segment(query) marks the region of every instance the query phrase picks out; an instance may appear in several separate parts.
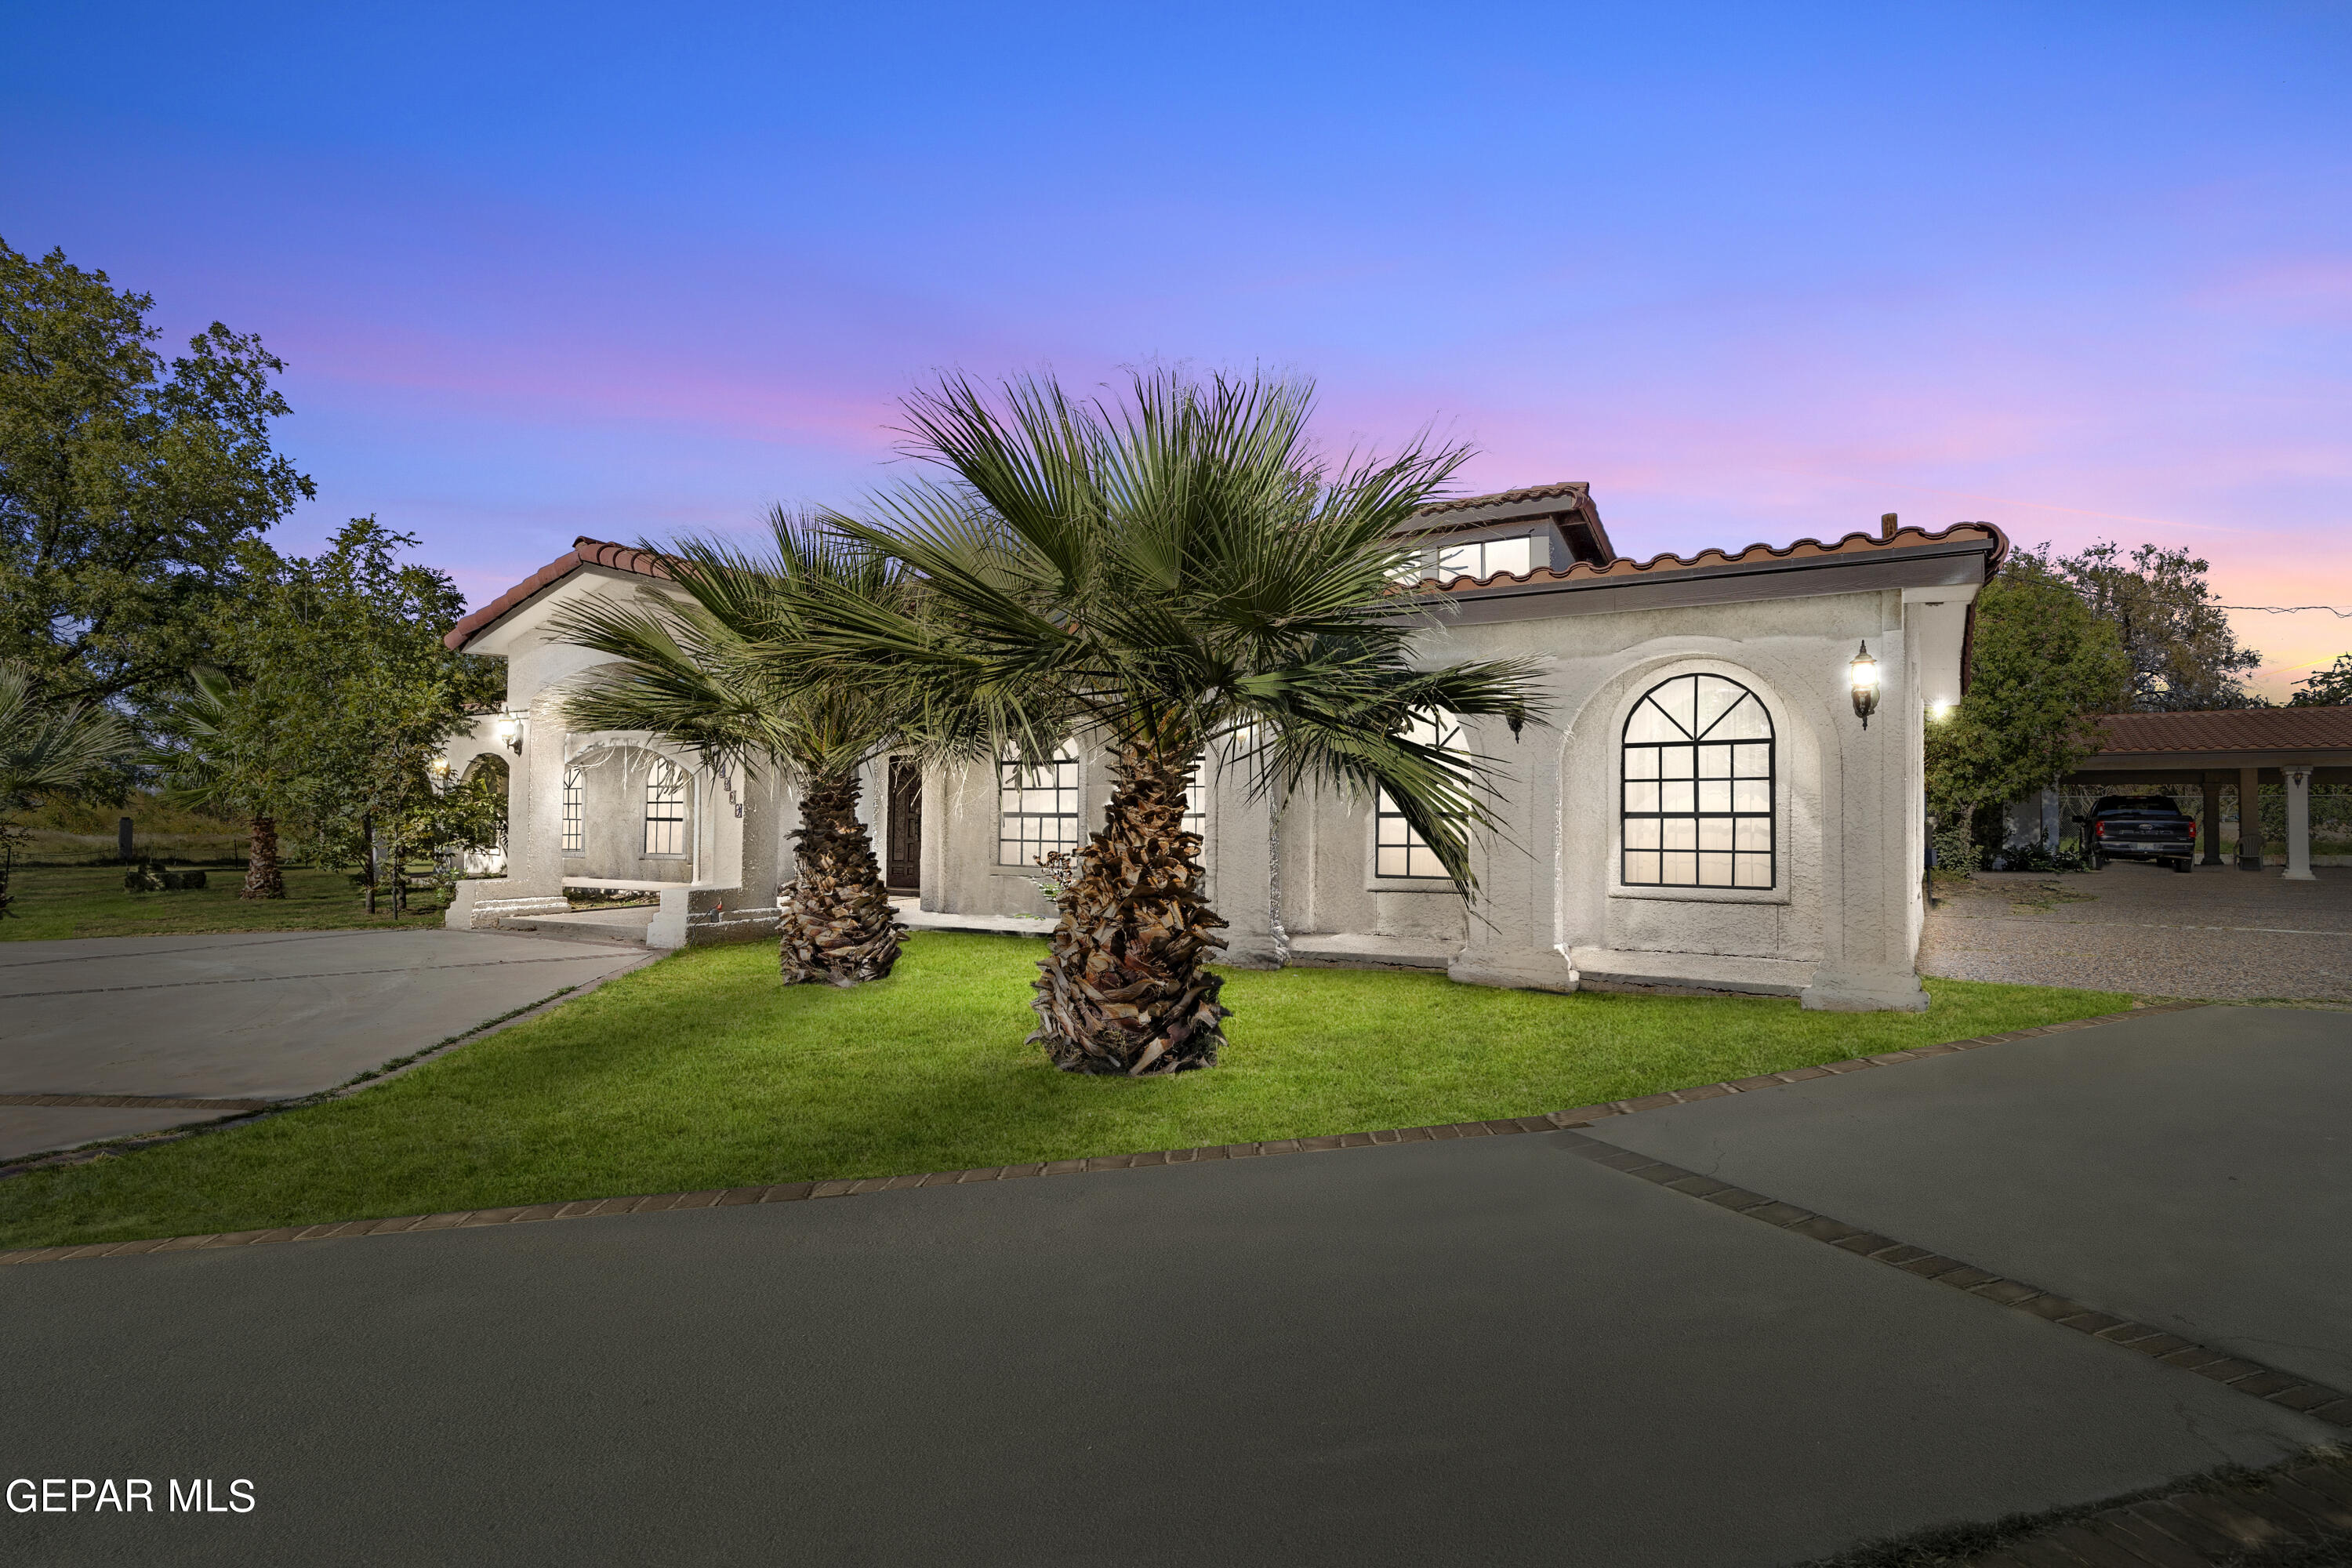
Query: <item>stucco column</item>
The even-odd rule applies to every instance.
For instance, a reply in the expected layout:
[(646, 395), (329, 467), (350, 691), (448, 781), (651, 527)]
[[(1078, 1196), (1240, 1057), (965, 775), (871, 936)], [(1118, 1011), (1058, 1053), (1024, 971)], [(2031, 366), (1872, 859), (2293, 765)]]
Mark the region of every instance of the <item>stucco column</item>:
[(2287, 864), (2283, 879), (2315, 881), (2310, 862), (2308, 786), (2312, 771), (2311, 767), (2286, 767), (2282, 770), (2285, 784)]
[(2223, 862), (2219, 849), (2221, 839), (2221, 778), (2210, 772), (2200, 775), (2202, 813), (2203, 846), (2200, 864), (2217, 867)]
[(2262, 868), (2263, 844), (2260, 813), (2259, 768), (2241, 768), (2237, 795), (2240, 826), (2238, 851), (2238, 863), (2240, 870), (2259, 872)]

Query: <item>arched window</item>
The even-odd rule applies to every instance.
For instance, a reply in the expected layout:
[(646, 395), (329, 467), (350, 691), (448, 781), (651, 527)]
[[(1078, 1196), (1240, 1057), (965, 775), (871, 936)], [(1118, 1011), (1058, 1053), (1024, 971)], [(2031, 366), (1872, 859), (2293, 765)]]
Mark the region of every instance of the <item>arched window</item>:
[(581, 770), (576, 767), (566, 767), (563, 773), (562, 785), (562, 853), (567, 856), (580, 856), (585, 853), (584, 828), (584, 783)]
[(1000, 811), (999, 865), (1031, 867), (1045, 854), (1076, 848), (1079, 836), (1079, 768), (1077, 759), (1063, 745), (1049, 758), (1032, 760), (1010, 753), (1000, 763)]
[(644, 855), (667, 857), (686, 855), (688, 777), (667, 758), (656, 761), (647, 776), (645, 815)]
[(1775, 832), (1776, 756), (1773, 725), (1760, 700), (1748, 688), (1723, 677), (1701, 674), (1670, 678), (1647, 692), (1626, 721), (1622, 747), (1622, 880), (1626, 885), (1767, 889), (1776, 886)]
[[(1377, 877), (1440, 879), (1448, 877), (1441, 862), (1384, 789), (1376, 795), (1374, 872)], [(1465, 749), (1461, 721), (1449, 712), (1413, 718), (1402, 731), (1404, 738), (1441, 750), (1458, 752)]]

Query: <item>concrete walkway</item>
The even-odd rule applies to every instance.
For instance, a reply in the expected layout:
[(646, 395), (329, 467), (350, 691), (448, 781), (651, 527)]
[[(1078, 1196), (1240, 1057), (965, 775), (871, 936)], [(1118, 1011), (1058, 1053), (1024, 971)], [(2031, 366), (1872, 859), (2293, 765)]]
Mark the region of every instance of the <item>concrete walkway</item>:
[(2341, 1429), (2134, 1352), (1595, 1163), (1579, 1143), (1673, 1144), (1677, 1159), (1905, 1237), (1907, 1225), (1985, 1268), (2043, 1280), (2330, 1373), (2352, 1352), (2337, 1258), (2346, 1148), (2322, 1111), (2352, 1087), (2319, 1014), (2208, 1010), (2117, 1024), (1549, 1132), (549, 1224), (19, 1266), (0, 1270), (12, 1354), (0, 1360), (0, 1472), (31, 1476), (248, 1479), (259, 1503), (247, 1516), (0, 1515), (0, 1552), (46, 1563), (764, 1561), (818, 1563), (1574, 1563), (1580, 1568), (1769, 1568), (1925, 1524), (2085, 1501), (2227, 1462), (2264, 1465)]
[[(17, 942), (0, 948), (0, 1095), (278, 1100), (328, 1089), (387, 1060), (425, 1047), (564, 988), (598, 981), (650, 957), (643, 950), (430, 929), (403, 931), (279, 932)], [(0, 1105), (0, 1159), (215, 1118), (221, 1110)]]
[(2189, 877), (2135, 862), (2116, 862), (2095, 875), (1984, 874), (1943, 893), (1927, 915), (1919, 962), (1922, 973), (1944, 977), (2120, 990), (2141, 994), (2221, 1000), (2352, 1000), (2352, 868), (2321, 868), (2312, 882), (2286, 882), (2274, 871), (2246, 873), (2231, 867), (2200, 867)]

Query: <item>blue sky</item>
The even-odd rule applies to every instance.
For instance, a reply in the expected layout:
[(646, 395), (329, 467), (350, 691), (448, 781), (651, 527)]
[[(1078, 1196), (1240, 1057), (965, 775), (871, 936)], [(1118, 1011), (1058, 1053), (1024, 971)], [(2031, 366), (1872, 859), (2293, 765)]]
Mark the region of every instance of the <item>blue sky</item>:
[[(2206, 552), (2232, 603), (2352, 605), (2352, 7), (2291, 6), (1202, 6), (1132, 16), (1100, 7), (282, 7), (19, 6), (0, 66), (0, 236), (149, 290), (174, 338), (216, 318), (261, 335), (289, 362), (282, 443), (320, 486), (282, 542), (301, 549), (354, 512), (413, 531), (479, 602), (587, 533), (624, 539), (745, 527), (772, 500), (847, 503), (891, 474), (894, 400), (932, 373), (1045, 369), (1089, 384), (1150, 358), (1317, 375), (1328, 441), (1395, 443), (1425, 426), (1479, 445), (1478, 488), (1586, 478), (1628, 553), (1839, 534), (1895, 510), (1914, 522), (1990, 519), (2025, 541), (2158, 540)], [(2239, 617), (2273, 689), (2352, 643), (2352, 625), (2312, 616)]]

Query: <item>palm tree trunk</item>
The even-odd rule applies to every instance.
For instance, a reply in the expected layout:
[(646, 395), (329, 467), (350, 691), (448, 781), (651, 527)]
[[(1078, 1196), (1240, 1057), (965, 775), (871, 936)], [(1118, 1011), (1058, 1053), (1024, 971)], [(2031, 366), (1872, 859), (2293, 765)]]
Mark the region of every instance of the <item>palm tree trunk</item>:
[(796, 845), (797, 876), (780, 891), (780, 970), (785, 984), (820, 980), (841, 988), (889, 975), (908, 929), (897, 923), (866, 827), (856, 816), (859, 785), (855, 773), (812, 782), (800, 801), (802, 826), (790, 836)]
[(240, 898), (246, 900), (281, 900), (286, 896), (274, 817), (255, 816), (250, 821), (248, 866)]
[(1065, 1071), (1161, 1075), (1213, 1065), (1223, 1040), (1222, 977), (1206, 967), (1211, 952), (1225, 945), (1212, 933), (1226, 924), (1213, 913), (1202, 893), (1198, 837), (1181, 829), (1191, 759), (1153, 757), (1132, 746), (1122, 751), (1103, 831), (1094, 836), (1078, 858), (1080, 871), (1057, 900), (1061, 916), (1034, 985), (1039, 1027), (1032, 1036)]

